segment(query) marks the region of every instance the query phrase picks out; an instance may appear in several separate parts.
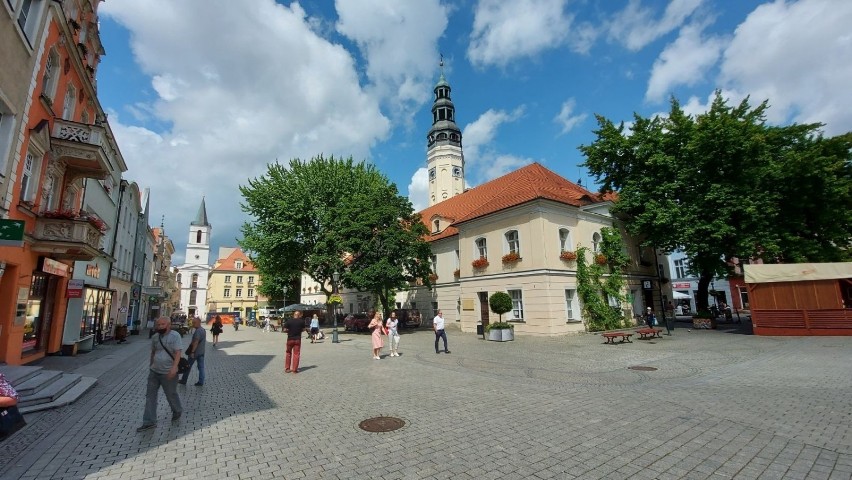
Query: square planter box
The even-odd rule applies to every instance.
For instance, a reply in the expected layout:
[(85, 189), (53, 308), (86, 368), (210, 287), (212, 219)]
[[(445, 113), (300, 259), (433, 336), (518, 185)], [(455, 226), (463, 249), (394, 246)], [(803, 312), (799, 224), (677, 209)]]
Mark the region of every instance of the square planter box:
[(493, 341), (499, 341), (503, 342), (508, 341), (512, 341), (514, 338), (514, 329), (493, 329), (488, 332), (488, 340)]

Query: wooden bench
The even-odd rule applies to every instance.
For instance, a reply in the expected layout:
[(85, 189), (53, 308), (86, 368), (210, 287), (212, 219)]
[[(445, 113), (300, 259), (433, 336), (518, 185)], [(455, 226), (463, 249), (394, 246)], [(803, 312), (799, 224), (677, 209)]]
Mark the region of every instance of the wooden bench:
[(621, 332), (606, 332), (601, 334), (605, 339), (605, 344), (615, 344), (615, 339), (621, 337), (620, 343), (628, 342), (629, 343), (633, 343), (630, 339), (633, 333)]
[(662, 339), (661, 335), (662, 329), (658, 328), (643, 328), (641, 329), (637, 329), (636, 332), (640, 337), (640, 339), (648, 339), (657, 337)]

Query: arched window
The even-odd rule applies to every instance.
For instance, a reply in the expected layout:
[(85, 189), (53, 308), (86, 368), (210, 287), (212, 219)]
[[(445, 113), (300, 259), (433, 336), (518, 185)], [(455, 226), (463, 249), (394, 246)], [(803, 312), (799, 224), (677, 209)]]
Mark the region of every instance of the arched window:
[(600, 246), (602, 238), (600, 234), (601, 233), (595, 232), (592, 237), (593, 249), (594, 253), (599, 253), (600, 251)]
[(433, 233), (439, 233), (440, 231), (440, 222), (437, 218), (433, 223)]
[(572, 249), (570, 234), (570, 231), (566, 228), (559, 228), (559, 237), (560, 253), (562, 252), (571, 251)]
[(504, 235), (506, 242), (506, 252), (511, 253), (520, 254), (519, 247), (519, 236), (517, 230), (509, 230)]
[(201, 230), (197, 230), (196, 235), (196, 243), (201, 243), (202, 239), (202, 232)]
[(190, 293), (189, 301), (189, 305), (193, 306), (196, 304), (197, 292), (196, 290), (192, 290)]
[(73, 120), (74, 111), (75, 107), (77, 94), (76, 93), (76, 89), (73, 84), (69, 83), (67, 86), (63, 105), (62, 118), (66, 120)]
[(52, 48), (47, 57), (44, 72), (42, 78), (42, 94), (52, 102), (54, 99), (56, 88), (58, 82), (60, 58), (56, 50)]
[(191, 278), (191, 288), (197, 288), (198, 286), (198, 274), (193, 274)]
[(182, 275), (180, 274), (178, 274), (176, 278), (178, 284), (180, 284), (182, 281)]
[(474, 254), (475, 258), (487, 258), (487, 243), (485, 238), (481, 237), (475, 240), (475, 252)]

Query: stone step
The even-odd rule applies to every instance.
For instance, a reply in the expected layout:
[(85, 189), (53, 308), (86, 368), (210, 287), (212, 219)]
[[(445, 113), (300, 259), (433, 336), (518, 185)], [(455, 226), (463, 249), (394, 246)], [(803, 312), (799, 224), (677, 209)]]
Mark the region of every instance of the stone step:
[(2, 373), (12, 386), (17, 388), (18, 385), (25, 382), (39, 373), (43, 368), (39, 366), (20, 366), (0, 365), (0, 373)]
[(21, 397), (31, 397), (46, 388), (54, 382), (62, 378), (63, 372), (59, 371), (41, 370), (25, 381), (13, 386)]
[(84, 394), (96, 384), (97, 379), (92, 377), (80, 377), (76, 383), (64, 393), (54, 400), (46, 403), (38, 403), (22, 407), (19, 406), (19, 409), (23, 414), (65, 406), (75, 401)]
[(82, 376), (77, 374), (70, 374), (62, 373), (60, 378), (56, 379), (44, 388), (30, 396), (21, 396), (18, 400), (18, 408), (39, 404), (49, 403), (56, 400), (75, 385), (80, 382)]

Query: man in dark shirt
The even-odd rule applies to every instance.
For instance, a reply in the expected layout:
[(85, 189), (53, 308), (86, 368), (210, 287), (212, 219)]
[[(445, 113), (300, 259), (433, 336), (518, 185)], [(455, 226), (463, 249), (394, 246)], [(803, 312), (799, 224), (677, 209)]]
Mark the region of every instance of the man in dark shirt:
[(286, 345), (285, 368), (285, 373), (298, 373), (298, 369), (300, 357), (301, 339), (301, 335), (305, 330), (305, 323), (302, 317), (302, 311), (295, 311), (293, 317), (285, 321), (284, 328), (288, 336)]

